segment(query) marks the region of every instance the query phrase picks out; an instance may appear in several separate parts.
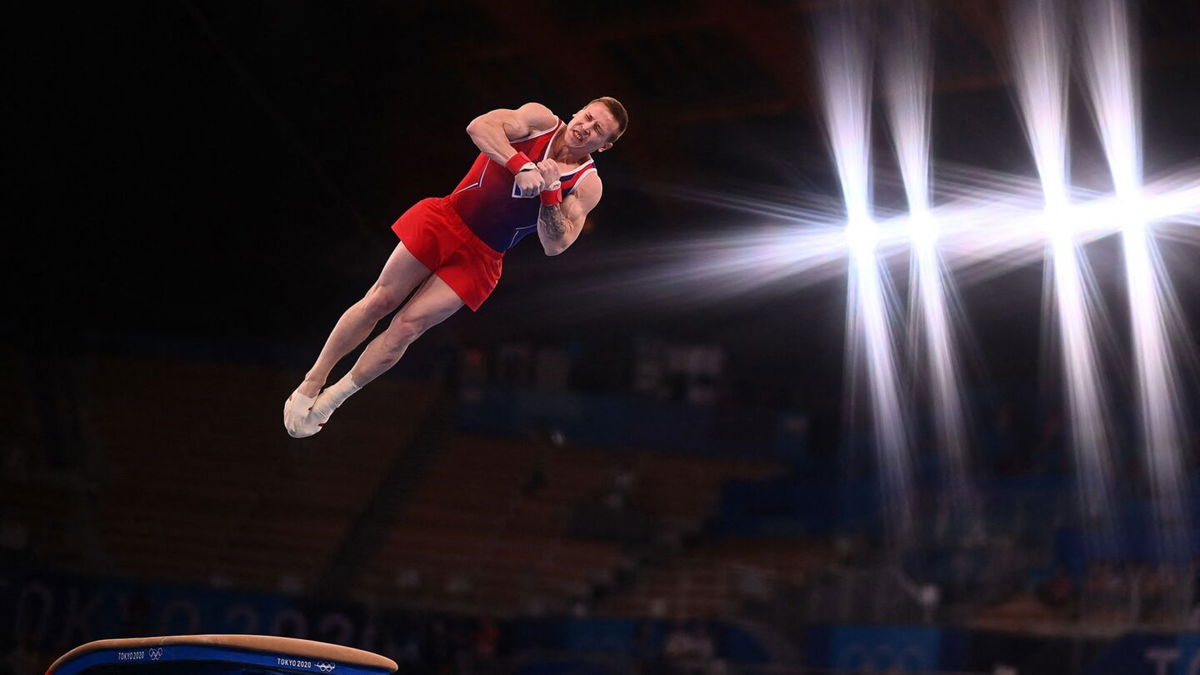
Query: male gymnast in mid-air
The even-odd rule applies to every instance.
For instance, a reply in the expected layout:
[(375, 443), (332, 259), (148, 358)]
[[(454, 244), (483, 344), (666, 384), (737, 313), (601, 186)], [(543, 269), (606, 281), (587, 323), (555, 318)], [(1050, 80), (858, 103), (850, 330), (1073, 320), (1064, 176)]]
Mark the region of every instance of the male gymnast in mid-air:
[[(341, 316), (305, 379), (284, 403), (284, 425), (291, 436), (300, 438), (315, 435), (347, 398), (394, 365), (417, 338), (465, 305), (475, 312), (494, 289), (500, 277), (504, 252), (535, 230), (547, 255), (559, 255), (577, 239), (587, 215), (601, 199), (602, 183), (594, 166), (592, 153), (607, 151), (626, 129), (629, 120), (623, 105), (609, 96), (590, 101), (566, 123), (556, 117), (546, 106), (530, 102), (516, 109), (495, 109), (476, 118), (465, 129), (480, 152), (469, 172), (450, 196), (420, 200), (391, 226), (400, 239), (373, 286)], [(333, 366), (369, 336), (377, 323), (399, 307), (388, 328), (370, 342), (346, 376), (322, 390)]]

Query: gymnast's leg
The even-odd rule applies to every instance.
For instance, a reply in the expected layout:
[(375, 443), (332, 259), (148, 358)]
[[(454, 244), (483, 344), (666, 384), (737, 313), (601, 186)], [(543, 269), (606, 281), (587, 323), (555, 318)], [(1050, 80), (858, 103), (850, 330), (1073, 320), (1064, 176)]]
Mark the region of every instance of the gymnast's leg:
[(285, 404), (285, 425), (291, 430), (306, 413), (324, 385), (332, 368), (345, 356), (368, 337), (378, 322), (398, 307), (412, 290), (432, 273), (412, 255), (402, 242), (393, 251), (376, 281), (363, 298), (346, 310), (336, 324), (314, 364), (301, 384)]
[(351, 395), (396, 364), (410, 345), (426, 331), (454, 314), (464, 303), (456, 293), (441, 279), (435, 275), (430, 275), (409, 301), (397, 313), (386, 330), (369, 343), (349, 373), (336, 383), (322, 391), (295, 427), (289, 426), (289, 433), (296, 437), (304, 437), (317, 433), (336, 409)]

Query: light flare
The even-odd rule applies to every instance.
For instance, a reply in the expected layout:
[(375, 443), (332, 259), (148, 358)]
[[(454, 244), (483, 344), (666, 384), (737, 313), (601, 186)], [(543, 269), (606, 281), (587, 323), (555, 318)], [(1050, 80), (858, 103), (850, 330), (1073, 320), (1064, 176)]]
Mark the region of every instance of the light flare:
[(816, 36), (827, 131), (846, 207), (846, 241), (851, 253), (847, 325), (847, 339), (852, 357), (865, 356), (875, 455), (885, 508), (888, 541), (893, 553), (905, 550), (911, 545), (915, 530), (908, 431), (901, 403), (891, 326), (892, 317), (877, 255), (881, 232), (871, 216), (869, 171), (871, 64), (862, 17), (843, 4), (825, 16)]
[[(562, 320), (596, 312), (620, 312), (642, 305), (651, 309), (665, 302), (695, 308), (780, 286), (799, 288), (827, 282), (845, 273), (849, 252), (844, 208), (837, 197), (800, 192), (748, 195), (661, 182), (654, 189), (672, 198), (704, 205), (732, 215), (723, 232), (706, 232), (655, 244), (626, 245), (572, 262), (586, 277), (569, 285), (545, 289), (534, 299)], [(975, 286), (1014, 269), (1034, 264), (1050, 253), (1041, 181), (975, 167), (939, 163), (931, 184), (937, 186), (928, 219), (912, 214), (877, 214), (872, 226), (875, 256), (889, 260), (899, 258), (935, 239), (938, 260), (960, 288)], [(1132, 207), (1156, 224), (1155, 235), (1200, 246), (1200, 166), (1183, 166), (1162, 173), (1144, 186), (1139, 199), (1123, 202), (1112, 195), (1073, 186), (1057, 220), (1071, 230), (1076, 246), (1119, 233), (1129, 219), (1120, 215)], [(948, 299), (954, 295), (946, 285)]]
[(1112, 447), (1102, 377), (1098, 366), (1094, 298), (1088, 282), (1088, 270), (1076, 237), (1074, 213), (1070, 207), (1067, 173), (1067, 38), (1065, 4), (1052, 0), (1020, 0), (1013, 3), (1010, 19), (1012, 65), (1022, 119), (1036, 164), (1044, 199), (1043, 230), (1049, 242), (1049, 267), (1066, 393), (1070, 443), (1075, 461), (1081, 510), (1093, 548), (1110, 551), (1116, 540), (1111, 463)]
[(1186, 562), (1192, 553), (1191, 529), (1183, 454), (1185, 448), (1183, 410), (1180, 399), (1178, 361), (1174, 346), (1185, 336), (1170, 282), (1166, 276), (1149, 221), (1151, 216), (1140, 186), (1142, 170), (1138, 84), (1133, 72), (1135, 62), (1129, 10), (1120, 0), (1092, 0), (1085, 5), (1084, 44), (1084, 68), (1089, 98), (1112, 178), (1122, 224), (1122, 237), (1136, 376), (1141, 441), (1153, 502), (1156, 553), (1161, 561)]
[(947, 300), (948, 284), (938, 252), (939, 222), (930, 212), (930, 166), (931, 88), (932, 72), (929, 7), (921, 0), (896, 2), (892, 16), (892, 39), (885, 43), (885, 97), (888, 118), (909, 209), (907, 232), (912, 243), (912, 277), (916, 309), (913, 314), (919, 314), (927, 365), (937, 446), (941, 461), (941, 478), (945, 500), (942, 511), (951, 514), (964, 527), (973, 528), (979, 525), (978, 500), (970, 475), (969, 443), (958, 356)]

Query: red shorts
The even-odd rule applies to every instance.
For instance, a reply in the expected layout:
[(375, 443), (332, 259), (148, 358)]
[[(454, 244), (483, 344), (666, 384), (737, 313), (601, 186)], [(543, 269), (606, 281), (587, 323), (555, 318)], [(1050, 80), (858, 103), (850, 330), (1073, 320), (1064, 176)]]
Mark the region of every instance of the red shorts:
[(427, 198), (416, 203), (392, 225), (392, 229), (414, 257), (447, 283), (472, 311), (476, 311), (495, 288), (501, 275), (503, 254), (492, 249), (472, 232), (445, 198)]

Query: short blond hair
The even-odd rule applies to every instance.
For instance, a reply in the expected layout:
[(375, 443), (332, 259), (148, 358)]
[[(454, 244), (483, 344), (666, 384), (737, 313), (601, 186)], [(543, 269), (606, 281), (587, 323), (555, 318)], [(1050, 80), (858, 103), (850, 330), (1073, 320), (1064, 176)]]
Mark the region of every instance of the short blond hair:
[(614, 118), (618, 125), (618, 130), (607, 140), (614, 143), (627, 130), (629, 120), (627, 111), (623, 105), (615, 98), (608, 96), (602, 96), (589, 102), (588, 106), (594, 103), (600, 103), (606, 106)]

